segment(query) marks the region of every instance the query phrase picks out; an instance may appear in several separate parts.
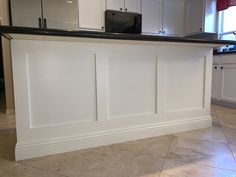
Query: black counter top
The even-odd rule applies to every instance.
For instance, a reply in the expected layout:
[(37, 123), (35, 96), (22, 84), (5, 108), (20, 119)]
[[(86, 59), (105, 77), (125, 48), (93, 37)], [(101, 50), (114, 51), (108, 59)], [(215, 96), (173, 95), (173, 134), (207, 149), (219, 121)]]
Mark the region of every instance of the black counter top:
[(217, 55), (221, 55), (232, 54), (236, 54), (236, 51), (231, 51), (217, 52), (217, 51), (212, 54)]
[(159, 36), (152, 35), (132, 34), (110, 33), (105, 32), (101, 32), (81, 31), (69, 31), (63, 30), (45, 29), (33, 28), (23, 27), (1, 26), (0, 27), (0, 34), (6, 37), (11, 38), (12, 38), (11, 34), (16, 34), (37, 35), (52, 36), (71, 37), (92, 38), (111, 39), (128, 40), (149, 41), (170, 42), (194, 43), (211, 44), (235, 45), (236, 41), (230, 41), (215, 39), (195, 39), (187, 37), (181, 37)]

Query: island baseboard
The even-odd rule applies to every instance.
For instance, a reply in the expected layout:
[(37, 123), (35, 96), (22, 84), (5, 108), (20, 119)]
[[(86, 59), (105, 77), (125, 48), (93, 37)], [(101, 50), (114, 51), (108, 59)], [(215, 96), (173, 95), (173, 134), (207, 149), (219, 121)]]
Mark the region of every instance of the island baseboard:
[(212, 125), (212, 120), (211, 116), (207, 116), (203, 117), (200, 117), (189, 120), (182, 121), (178, 122), (174, 121), (170, 122), (165, 122), (161, 124), (154, 124), (146, 126), (127, 129), (101, 132), (97, 132), (92, 134), (83, 135), (71, 137), (64, 137), (38, 142), (37, 141), (28, 143), (27, 144), (21, 143), (22, 144), (17, 143), (16, 148), (15, 155), (16, 161), (21, 160), (38, 157), (68, 152), (95, 147), (114, 144), (130, 141), (160, 136), (192, 130), (211, 127)]

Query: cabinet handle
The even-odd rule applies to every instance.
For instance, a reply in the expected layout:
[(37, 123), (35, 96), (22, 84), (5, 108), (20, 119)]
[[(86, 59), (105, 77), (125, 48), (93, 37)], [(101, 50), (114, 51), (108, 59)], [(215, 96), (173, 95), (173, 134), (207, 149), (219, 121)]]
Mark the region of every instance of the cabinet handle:
[(124, 10), (122, 9), (124, 8), (120, 8), (120, 11)]
[(44, 27), (46, 30), (47, 26), (47, 20), (48, 19), (44, 18)]
[(165, 31), (164, 31), (161, 33), (165, 34)]
[(38, 18), (39, 26), (39, 28), (42, 28), (42, 19), (40, 18)]
[(216, 66), (213, 68), (218, 69), (218, 67)]
[(161, 34), (162, 32), (163, 31), (159, 30), (158, 33)]
[(221, 67), (221, 69), (224, 69), (224, 67)]
[(125, 12), (126, 11), (129, 9), (125, 8)]
[(202, 31), (202, 28), (200, 28), (200, 31)]

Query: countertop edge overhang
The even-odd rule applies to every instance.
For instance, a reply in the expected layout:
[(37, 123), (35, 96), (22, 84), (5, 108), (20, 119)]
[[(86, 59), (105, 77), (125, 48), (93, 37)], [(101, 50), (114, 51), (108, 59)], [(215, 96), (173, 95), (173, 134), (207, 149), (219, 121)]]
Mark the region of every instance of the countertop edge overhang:
[(212, 54), (217, 55), (228, 55), (233, 54), (231, 55), (236, 54), (236, 51), (227, 51), (225, 52), (215, 52)]
[(68, 31), (64, 30), (46, 29), (23, 27), (1, 26), (0, 26), (0, 34), (5, 37), (9, 39), (14, 39), (13, 35), (17, 34), (30, 35), (50, 36), (65, 37), (69, 37), (90, 38), (105, 39), (126, 40), (141, 41), (166, 42), (187, 43), (211, 44), (228, 45), (236, 45), (236, 41), (232, 41), (215, 39), (196, 39), (185, 37), (181, 37), (161, 36), (149, 35), (137, 34), (133, 34), (111, 33), (103, 32), (81, 31)]

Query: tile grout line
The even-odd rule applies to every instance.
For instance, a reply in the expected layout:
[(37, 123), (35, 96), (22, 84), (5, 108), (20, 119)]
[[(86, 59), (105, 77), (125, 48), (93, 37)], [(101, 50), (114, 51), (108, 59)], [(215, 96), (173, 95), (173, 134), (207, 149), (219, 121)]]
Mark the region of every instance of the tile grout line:
[(224, 128), (225, 127), (227, 126), (224, 126), (221, 122), (220, 118), (218, 117), (217, 112), (215, 115), (217, 118), (221, 126), (222, 127), (220, 127), (222, 131), (227, 142), (227, 144), (232, 155), (235, 162), (236, 162), (236, 158), (230, 145), (232, 144), (230, 143), (228, 138), (227, 138)]
[(236, 158), (230, 145), (231, 145), (233, 144), (228, 144), (230, 151), (231, 152), (233, 157), (236, 163)]
[[(236, 163), (236, 157), (235, 157), (233, 152), (230, 146), (231, 145), (228, 138), (227, 137), (225, 133), (224, 127), (227, 127), (223, 125), (220, 118), (219, 117), (216, 111), (215, 114), (212, 115), (216, 116), (217, 120), (218, 120), (220, 125), (222, 125), (218, 128), (221, 128), (222, 131), (227, 142), (228, 143), (224, 143), (227, 144), (227, 145), (234, 160)], [(228, 170), (228, 169), (221, 168), (217, 167), (211, 167), (213, 166), (205, 165), (212, 168), (222, 169), (223, 170)], [(229, 170), (230, 171), (236, 171), (236, 170)]]
[(226, 135), (225, 136), (224, 126), (221, 122), (221, 121), (217, 114), (215, 114), (216, 117), (219, 122), (220, 126), (219, 128), (221, 129), (225, 138), (227, 142), (228, 145), (229, 143), (229, 141)]
[[(219, 117), (218, 116), (216, 112), (214, 115), (214, 117), (215, 115), (218, 120), (221, 126), (218, 128), (221, 128), (222, 131), (227, 142), (228, 143), (225, 143), (228, 147), (233, 158), (236, 163), (236, 157), (235, 157), (233, 152), (230, 146), (231, 145), (228, 138), (227, 137), (225, 133), (224, 127), (227, 127), (225, 126), (221, 123), (221, 121)], [(227, 170), (229, 169), (220, 168), (219, 169)], [(217, 167), (212, 167), (215, 168)], [(208, 166), (207, 164), (206, 166)], [(210, 165), (209, 167), (211, 167)], [(234, 171), (233, 169), (232, 171)]]
[(225, 136), (228, 143), (229, 144), (227, 144), (232, 155), (234, 160), (235, 160), (236, 163), (236, 158), (230, 145), (234, 145), (232, 144), (231, 144), (225, 134), (224, 128), (222, 126), (222, 130), (224, 134), (224, 136)]
[(160, 171), (159, 177), (161, 177), (164, 166), (167, 158), (167, 156), (170, 150), (170, 148), (173, 142), (174, 134), (173, 135), (172, 133), (171, 138), (168, 148), (166, 155), (164, 157), (164, 161)]
[[(223, 130), (223, 127), (219, 127), (222, 129), (224, 135), (227, 142), (219, 142), (203, 139), (192, 138), (186, 137), (179, 137), (181, 138), (185, 138), (191, 140), (197, 140), (210, 142), (222, 144), (227, 145), (231, 153), (232, 156), (233, 154), (233, 159), (236, 160), (234, 157), (234, 156), (230, 147), (229, 146), (228, 139), (227, 139)], [(236, 172), (236, 170), (222, 168), (208, 165), (206, 165), (191, 163), (199, 166), (204, 166), (202, 167), (206, 166), (210, 168), (219, 169), (229, 171)], [(183, 162), (187, 162), (189, 161), (179, 160), (177, 158), (177, 161)], [(169, 153), (170, 147), (173, 142), (172, 141), (168, 149), (168, 153), (167, 154)], [(166, 158), (166, 156), (164, 162), (165, 164)], [(176, 136), (173, 134), (174, 137), (178, 137)], [(163, 165), (164, 168), (164, 164)]]

